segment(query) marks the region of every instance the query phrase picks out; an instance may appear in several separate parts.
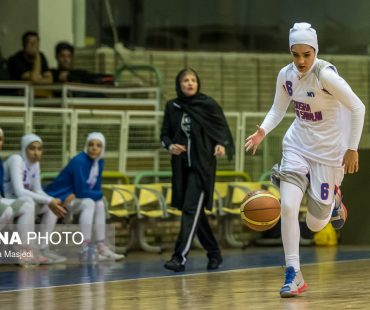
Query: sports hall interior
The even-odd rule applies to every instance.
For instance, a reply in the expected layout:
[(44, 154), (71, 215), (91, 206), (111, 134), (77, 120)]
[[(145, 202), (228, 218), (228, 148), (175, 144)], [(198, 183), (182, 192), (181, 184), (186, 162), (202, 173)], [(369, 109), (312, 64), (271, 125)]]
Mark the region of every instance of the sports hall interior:
[[(101, 131), (107, 138), (103, 184), (108, 224), (115, 229), (110, 241), (116, 251), (127, 255), (122, 261), (93, 264), (73, 264), (25, 267), (6, 264), (0, 265), (0, 309), (39, 309), (58, 309), (65, 308), (86, 309), (248, 309), (315, 309), (368, 308), (370, 257), (370, 219), (366, 192), (370, 190), (370, 62), (369, 51), (355, 52), (327, 48), (321, 57), (333, 63), (363, 102), (367, 110), (359, 151), (360, 171), (354, 175), (346, 175), (342, 187), (344, 201), (349, 212), (348, 222), (340, 232), (329, 226), (317, 235), (309, 232), (304, 225), (305, 203), (301, 207), (301, 257), (306, 279), (312, 288), (306, 296), (282, 301), (277, 294), (283, 279), (284, 256), (278, 225), (268, 232), (256, 232), (244, 225), (240, 217), (240, 205), (249, 192), (265, 188), (279, 197), (278, 189), (270, 183), (270, 168), (281, 160), (281, 140), (294, 118), (293, 109), (267, 138), (254, 157), (244, 151), (244, 141), (262, 121), (272, 103), (278, 70), (291, 61), (286, 40), (278, 53), (266, 43), (266, 49), (244, 50), (239, 44), (244, 40), (231, 35), (233, 28), (224, 27), (215, 35), (215, 28), (197, 32), (197, 37), (186, 36), (197, 48), (185, 45), (183, 32), (162, 32), (160, 27), (154, 28), (138, 48), (117, 42), (117, 34), (105, 15), (105, 27), (100, 33), (100, 45), (92, 37), (82, 38), (85, 43), (75, 49), (74, 66), (92, 72), (114, 76), (114, 85), (64, 84), (37, 85), (27, 82), (0, 80), (0, 90), (12, 90), (11, 95), (0, 91), (0, 126), (7, 137), (0, 155), (3, 159), (20, 151), (20, 139), (26, 133), (34, 132), (44, 140), (44, 150), (41, 166), (43, 184), (50, 182), (72, 157), (82, 150), (88, 132)], [(170, 155), (161, 145), (159, 137), (165, 103), (175, 96), (175, 75), (184, 67), (193, 67), (200, 75), (202, 92), (209, 94), (222, 106), (234, 139), (236, 152), (232, 162), (223, 157), (218, 162), (213, 211), (207, 214), (222, 248), (224, 259), (223, 265), (216, 271), (206, 271), (207, 258), (198, 241), (194, 241), (185, 272), (173, 273), (163, 268), (164, 262), (170, 258), (177, 235), (181, 213), (171, 206), (171, 178)], [(38, 14), (38, 25), (26, 18), (23, 26), (16, 26), (15, 40), (20, 41), (21, 33), (34, 25), (46, 47), (53, 35), (62, 38), (63, 31), (53, 26), (48, 34), (46, 21), (50, 23), (50, 16), (61, 19), (45, 0), (32, 0), (32, 10)], [(71, 1), (65, 1), (70, 10), (86, 18), (78, 5), (86, 4), (87, 19), (93, 13), (88, 1)], [(11, 36), (11, 22), (8, 16), (0, 26), (0, 45), (7, 54), (3, 41)], [(117, 1), (94, 1), (94, 13), (100, 10), (114, 10)], [(248, 48), (258, 46), (273, 36), (266, 36), (264, 27)], [(6, 1), (0, 7), (13, 13), (21, 1)], [(245, 11), (257, 5), (254, 1), (246, 1)], [(220, 9), (230, 7), (220, 0), (216, 6)], [(284, 39), (291, 23), (284, 22)], [(154, 8), (145, 1), (136, 1), (145, 7)], [(76, 16), (71, 13), (67, 17), (76, 23)], [(104, 44), (104, 34), (113, 31)], [(360, 1), (364, 11), (370, 6)], [(277, 8), (270, 0), (265, 4)], [(292, 1), (283, 1), (286, 8)], [(69, 36), (76, 43), (78, 38)], [(11, 17), (23, 15), (11, 13)], [(370, 29), (368, 20), (365, 29)], [(60, 8), (55, 0), (52, 4)]]

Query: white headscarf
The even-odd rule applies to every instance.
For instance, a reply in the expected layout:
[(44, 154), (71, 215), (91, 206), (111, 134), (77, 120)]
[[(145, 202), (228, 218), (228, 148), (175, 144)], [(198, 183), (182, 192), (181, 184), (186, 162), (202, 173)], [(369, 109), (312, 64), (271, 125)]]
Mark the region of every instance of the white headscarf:
[(28, 159), (26, 150), (29, 145), (34, 142), (38, 142), (42, 144), (42, 139), (38, 136), (34, 134), (27, 134), (23, 136), (21, 140), (21, 154), (23, 158), (27, 163), (28, 164), (32, 165), (32, 163), (30, 163), (29, 159)]
[(28, 184), (32, 181), (31, 180), (35, 175), (39, 175), (40, 171), (40, 164), (39, 162), (33, 163), (29, 161), (26, 150), (29, 145), (34, 142), (38, 142), (42, 144), (42, 139), (38, 136), (34, 134), (27, 134), (22, 137), (21, 142), (21, 155), (25, 163), (25, 166), (26, 172), (24, 175), (25, 179), (23, 181), (24, 184)]
[(315, 54), (317, 57), (318, 51), (318, 43), (316, 31), (311, 26), (311, 24), (304, 22), (300, 23), (295, 23), (293, 27), (293, 28), (290, 29), (289, 40), (289, 46), (291, 51), (292, 46), (296, 44), (305, 44), (310, 46), (314, 48), (315, 50)]
[(98, 163), (101, 158), (103, 158), (105, 150), (105, 138), (103, 134), (99, 132), (93, 132), (88, 134), (85, 145), (84, 151), (88, 156), (88, 146), (90, 141), (93, 140), (99, 140), (102, 144), (102, 149), (100, 155), (95, 159), (90, 171), (89, 177), (87, 181), (87, 185), (88, 183), (91, 190), (92, 189), (96, 183), (99, 173), (99, 167)]

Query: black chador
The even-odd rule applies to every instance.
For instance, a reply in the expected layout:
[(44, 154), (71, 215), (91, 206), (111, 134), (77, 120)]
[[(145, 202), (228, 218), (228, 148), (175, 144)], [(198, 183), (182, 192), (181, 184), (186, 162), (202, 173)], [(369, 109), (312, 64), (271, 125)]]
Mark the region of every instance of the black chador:
[[(176, 83), (177, 98), (168, 101), (165, 110), (161, 134), (161, 140), (164, 147), (169, 149), (172, 144), (185, 146), (186, 150), (179, 155), (172, 155), (171, 159), (172, 171), (172, 206), (182, 210), (181, 226), (174, 253), (171, 260), (165, 264), (165, 268), (177, 271), (184, 270), (186, 259), (193, 238), (196, 234), (200, 242), (206, 250), (209, 260), (208, 269), (216, 269), (222, 261), (221, 253), (210, 226), (204, 209), (212, 209), (217, 160), (215, 154), (216, 145), (224, 146), (227, 157), (231, 160), (234, 153), (234, 146), (232, 136), (223, 112), (221, 108), (215, 100), (208, 96), (199, 92), (200, 86), (199, 78), (194, 70), (184, 69), (177, 75)], [(195, 94), (190, 96), (185, 96), (181, 89), (180, 80), (188, 73), (197, 79), (197, 90)]]

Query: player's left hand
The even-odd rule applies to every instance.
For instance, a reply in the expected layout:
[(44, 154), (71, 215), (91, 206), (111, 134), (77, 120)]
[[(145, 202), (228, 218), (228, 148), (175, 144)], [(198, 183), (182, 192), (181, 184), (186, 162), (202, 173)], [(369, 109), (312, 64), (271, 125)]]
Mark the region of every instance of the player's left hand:
[(216, 145), (215, 147), (214, 156), (219, 157), (223, 156), (225, 153), (225, 147), (221, 145)]
[(357, 151), (348, 149), (345, 154), (343, 158), (342, 164), (344, 167), (344, 173), (347, 174), (347, 173), (352, 174), (359, 171), (359, 156)]

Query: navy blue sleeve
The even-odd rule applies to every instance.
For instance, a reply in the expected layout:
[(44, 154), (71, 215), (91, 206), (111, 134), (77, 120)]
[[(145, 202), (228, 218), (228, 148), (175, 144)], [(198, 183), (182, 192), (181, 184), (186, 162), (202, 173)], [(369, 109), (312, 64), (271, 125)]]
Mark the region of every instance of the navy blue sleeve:
[(80, 160), (74, 162), (73, 169), (73, 175), (74, 193), (77, 198), (90, 198), (95, 201), (102, 199), (103, 195), (101, 188), (101, 175), (100, 170), (97, 182), (92, 189), (89, 188), (89, 184), (87, 184), (87, 180), (89, 176), (91, 165), (91, 163)]

